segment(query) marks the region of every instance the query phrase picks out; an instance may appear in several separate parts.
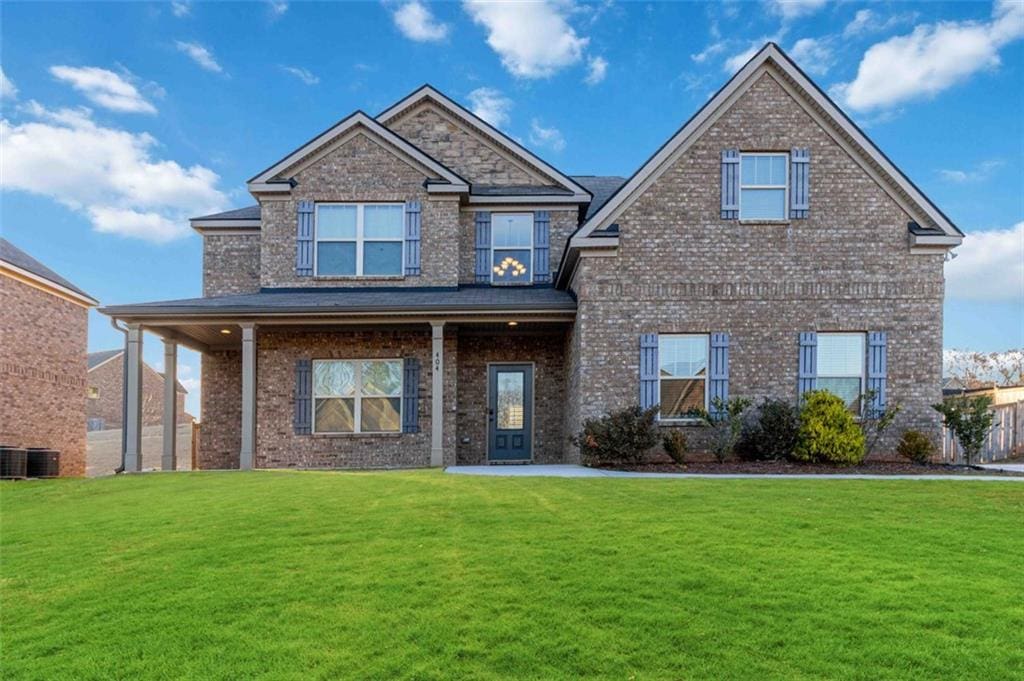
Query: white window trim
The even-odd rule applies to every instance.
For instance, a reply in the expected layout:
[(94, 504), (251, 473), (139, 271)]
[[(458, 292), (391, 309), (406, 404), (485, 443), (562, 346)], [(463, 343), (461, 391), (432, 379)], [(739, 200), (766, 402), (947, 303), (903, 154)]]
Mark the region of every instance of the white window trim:
[[(660, 404), (661, 396), (661, 384), (663, 380), (671, 381), (676, 380), (704, 380), (704, 410), (709, 410), (710, 399), (708, 385), (708, 375), (710, 368), (710, 334), (669, 333), (671, 334), (658, 334), (659, 349), (658, 380), (658, 398)], [(706, 357), (705, 376), (674, 376), (666, 379), (661, 376), (661, 357), (660, 344), (662, 338), (702, 338), (705, 342)], [(673, 424), (692, 424), (700, 422), (700, 418), (684, 416), (670, 418), (662, 417), (659, 405), (659, 411), (657, 419), (660, 423)]]
[[(376, 278), (385, 277), (389, 278), (404, 277), (405, 263), (404, 212), (403, 216), (403, 233), (401, 238), (392, 238), (388, 239), (378, 238), (366, 239), (364, 235), (364, 209), (369, 206), (398, 206), (404, 208), (404, 204), (395, 202), (365, 202), (361, 203), (345, 202), (317, 202), (314, 208), (314, 233), (313, 248), (314, 270), (315, 276), (334, 277), (355, 277)], [(354, 206), (356, 210), (356, 235), (354, 239), (338, 238), (319, 238), (319, 210), (322, 206), (326, 207), (335, 206)], [(352, 243), (356, 243), (356, 274), (323, 274), (319, 273), (318, 254), (318, 244), (323, 243)], [(374, 242), (397, 242), (401, 244), (401, 252), (398, 272), (394, 274), (363, 274), (364, 243), (367, 241)]]
[[(791, 161), (789, 152), (741, 152), (740, 157), (739, 182), (739, 221), (785, 221), (789, 220), (790, 190), (790, 171)], [(785, 161), (785, 180), (783, 185), (744, 185), (742, 178), (742, 162), (744, 157), (773, 157), (775, 156), (783, 156)], [(775, 218), (753, 217), (745, 217), (743, 213), (743, 192), (746, 188), (754, 190), (761, 189), (784, 189), (784, 195), (783, 212), (781, 217)]]
[[(311, 417), (311, 433), (316, 434), (345, 435), (378, 434), (389, 435), (402, 433), (404, 402), (404, 367), (400, 358), (371, 358), (345, 359), (325, 358), (312, 361), (312, 396), (310, 401)], [(316, 391), (316, 365), (330, 362), (345, 362), (355, 364), (355, 392), (353, 396), (337, 395), (318, 395)], [(399, 366), (400, 381), (397, 395), (362, 395), (362, 370), (361, 364), (365, 362), (397, 362)], [(316, 425), (316, 399), (354, 399), (354, 429), (350, 431), (318, 431)], [(362, 423), (361, 402), (365, 398), (399, 399), (399, 429), (392, 431), (362, 431)]]
[[(535, 224), (535, 215), (531, 212), (501, 212), (499, 213), (492, 213), (491, 250), (489, 268), (491, 285), (498, 286), (524, 286), (532, 284), (534, 275), (533, 270), (535, 266), (534, 258)], [(498, 251), (524, 250), (522, 246), (512, 247), (495, 247), (494, 242), (495, 231), (493, 228), (494, 216), (504, 216), (509, 217), (522, 216), (530, 219), (530, 245), (525, 249), (530, 251), (530, 267), (527, 273), (527, 277), (521, 282), (511, 281), (495, 281), (494, 274), (494, 254)]]
[[(851, 332), (836, 331), (834, 332), (818, 332), (819, 346), (821, 337), (850, 336), (857, 336), (861, 338), (861, 355), (858, 397), (857, 403), (858, 407), (855, 413), (858, 417), (863, 414), (864, 406), (864, 397), (866, 389), (867, 373), (867, 334), (864, 332), (859, 332), (855, 331)], [(815, 376), (815, 381), (816, 389), (818, 380), (823, 378), (828, 379), (832, 379), (855, 378), (851, 375), (824, 375), (816, 371)]]

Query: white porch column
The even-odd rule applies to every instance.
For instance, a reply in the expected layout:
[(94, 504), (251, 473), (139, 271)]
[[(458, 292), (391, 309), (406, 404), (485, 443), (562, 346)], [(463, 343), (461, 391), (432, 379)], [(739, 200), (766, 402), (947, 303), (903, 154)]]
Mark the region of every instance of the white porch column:
[(141, 470), (142, 456), (142, 369), (143, 331), (139, 324), (127, 324), (127, 343), (125, 362), (125, 393), (123, 397), (125, 404), (125, 421), (122, 425), (125, 437), (124, 468), (128, 472), (136, 472)]
[(164, 372), (163, 437), (162, 470), (176, 470), (177, 399), (177, 342), (170, 340), (164, 339)]
[(252, 469), (254, 461), (255, 431), (255, 412), (256, 358), (255, 325), (250, 323), (240, 325), (242, 329), (242, 394), (241, 427), (240, 469), (245, 470)]
[(444, 398), (443, 390), (444, 378), (444, 359), (443, 355), (444, 329), (444, 322), (431, 322), (432, 330), (432, 394), (431, 417), (431, 466), (438, 467), (443, 466), (443, 440)]

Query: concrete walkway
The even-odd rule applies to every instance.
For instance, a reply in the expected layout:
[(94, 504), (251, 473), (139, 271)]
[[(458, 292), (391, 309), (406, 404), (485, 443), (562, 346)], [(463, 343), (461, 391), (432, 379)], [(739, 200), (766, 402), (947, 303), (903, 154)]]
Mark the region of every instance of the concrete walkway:
[(703, 473), (672, 473), (615, 471), (590, 468), (578, 465), (496, 465), (492, 466), (449, 466), (444, 471), (450, 474), (508, 477), (611, 478), (706, 478), (711, 479), (728, 478), (751, 479), (846, 479), (869, 480), (927, 480), (1024, 482), (1024, 477), (992, 476), (986, 475), (892, 475), (846, 474), (751, 474), (745, 473), (725, 474)]
[(990, 464), (981, 464), (981, 467), (986, 469), (1008, 471), (1020, 473), (1024, 473), (1024, 463), (994, 463)]

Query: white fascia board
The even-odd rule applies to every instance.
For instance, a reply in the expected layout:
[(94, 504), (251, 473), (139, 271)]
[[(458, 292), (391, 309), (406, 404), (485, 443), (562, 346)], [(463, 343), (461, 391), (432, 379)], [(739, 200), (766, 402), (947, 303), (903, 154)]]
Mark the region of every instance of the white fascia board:
[(574, 248), (617, 248), (619, 244), (619, 237), (613, 237), (593, 236), (585, 237), (578, 235), (572, 238), (570, 246)]
[(51, 280), (24, 269), (4, 260), (0, 260), (0, 272), (6, 270), (11, 274), (12, 278), (26, 280), (22, 283), (27, 283), (33, 287), (70, 300), (85, 307), (99, 306), (99, 301), (89, 296), (77, 292)]
[(240, 229), (252, 228), (259, 229), (261, 226), (261, 219), (193, 219), (189, 221), (192, 228), (199, 229), (233, 228)]
[(464, 183), (440, 184), (430, 183), (426, 185), (427, 194), (464, 193), (468, 193), (470, 189), (468, 185)]
[(959, 236), (939, 235), (917, 235), (910, 233), (910, 240), (911, 246), (923, 246), (953, 248), (962, 244), (964, 238)]
[(203, 236), (238, 236), (259, 235), (261, 231), (260, 227), (248, 228), (209, 228), (192, 226), (192, 229)]
[(277, 182), (273, 183), (263, 182), (251, 182), (247, 184), (248, 191), (253, 194), (268, 193), (281, 193), (290, 194), (293, 186), (287, 182)]
[(401, 100), (377, 116), (376, 120), (385, 126), (389, 120), (425, 99), (432, 98), (446, 108), (460, 115), (461, 119), (480, 133), (497, 141), (520, 157), (524, 161), (556, 180), (575, 194), (591, 195), (586, 189), (550, 165), (505, 134), (429, 85), (425, 85)]
[[(634, 195), (661, 172), (666, 161), (726, 110), (733, 100), (745, 91), (768, 60), (788, 78), (851, 140), (859, 147), (861, 152), (882, 171), (886, 178), (914, 202), (927, 217), (951, 237), (960, 237), (958, 230), (882, 153), (795, 65), (776, 45), (769, 43), (742, 68), (698, 113), (667, 141), (601, 209), (584, 224), (578, 235), (584, 237), (614, 218), (631, 203)], [(900, 203), (904, 203), (891, 188), (888, 182), (881, 182), (883, 189)], [(842, 136), (833, 134), (834, 139), (840, 140)], [(831, 131), (831, 126), (825, 126), (826, 131)], [(815, 107), (804, 107), (811, 111)]]
[(420, 164), (452, 184), (466, 185), (466, 181), (378, 122), (361, 111), (357, 111), (262, 172), (248, 181), (247, 185), (251, 193), (267, 191), (291, 191), (289, 183), (271, 183), (270, 180), (318, 149), (324, 147), (355, 126), (361, 125), (380, 137)]

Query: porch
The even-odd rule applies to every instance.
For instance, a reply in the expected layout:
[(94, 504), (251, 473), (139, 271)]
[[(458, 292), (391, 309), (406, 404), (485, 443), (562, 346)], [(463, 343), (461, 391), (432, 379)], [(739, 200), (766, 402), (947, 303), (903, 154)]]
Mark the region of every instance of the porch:
[[(279, 308), (279, 295), (295, 299), (295, 292), (277, 292), (109, 308), (103, 311), (126, 325), (127, 348), (125, 469), (133, 472), (141, 469), (141, 365), (143, 330), (159, 336), (164, 346), (166, 374), (173, 383), (178, 346), (186, 346), (202, 353), (202, 425), (198, 457), (198, 468), (400, 468), (505, 462), (570, 463), (565, 418), (567, 398), (567, 342), (575, 315), (575, 301), (565, 293), (548, 288), (509, 291), (463, 287), (452, 291), (433, 291), (433, 310), (415, 303), (422, 290), (395, 291), (386, 303), (366, 308), (360, 291), (302, 292), (317, 297), (316, 309)], [(174, 434), (166, 431), (176, 418), (173, 399), (165, 409), (163, 469), (175, 469)], [(258, 298), (262, 304), (257, 311), (243, 299)]]

